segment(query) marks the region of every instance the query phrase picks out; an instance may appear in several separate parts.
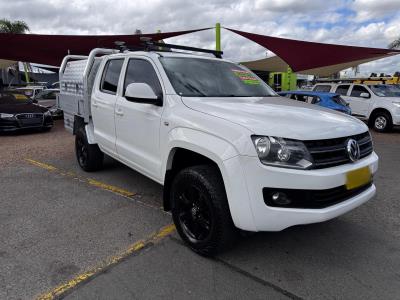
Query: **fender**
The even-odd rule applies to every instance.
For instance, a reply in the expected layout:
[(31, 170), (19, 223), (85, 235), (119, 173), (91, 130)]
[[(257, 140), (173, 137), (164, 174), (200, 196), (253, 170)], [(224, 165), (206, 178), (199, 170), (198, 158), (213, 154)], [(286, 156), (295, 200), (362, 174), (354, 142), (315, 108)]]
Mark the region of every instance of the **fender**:
[(87, 138), (89, 144), (97, 144), (95, 140), (94, 131), (94, 126), (92, 120), (90, 120), (88, 124), (85, 125), (85, 129)]
[(181, 148), (195, 152), (204, 156), (215, 162), (221, 172), (227, 196), (229, 206), (233, 221), (236, 227), (247, 230), (253, 230), (256, 228), (254, 224), (253, 215), (249, 202), (243, 199), (249, 199), (246, 181), (240, 163), (239, 154), (233, 145), (227, 141), (211, 134), (200, 131), (187, 128), (175, 128), (169, 132), (167, 143), (166, 155), (163, 160), (162, 173), (165, 179), (166, 171), (171, 168), (174, 155), (177, 148)]

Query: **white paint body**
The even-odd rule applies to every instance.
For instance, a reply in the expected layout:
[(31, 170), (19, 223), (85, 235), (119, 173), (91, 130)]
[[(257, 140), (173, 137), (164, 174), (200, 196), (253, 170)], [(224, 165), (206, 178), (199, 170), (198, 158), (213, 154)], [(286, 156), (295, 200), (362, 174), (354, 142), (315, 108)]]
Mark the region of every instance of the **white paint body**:
[[(86, 127), (87, 131), (91, 131), (92, 143), (97, 143), (102, 151), (159, 183), (164, 185), (165, 174), (170, 166), (173, 155), (177, 148), (187, 149), (207, 157), (216, 163), (221, 171), (233, 220), (236, 227), (250, 231), (278, 231), (293, 225), (319, 222), (333, 218), (349, 211), (373, 197), (375, 190), (374, 184), (364, 192), (355, 197), (335, 205), (322, 209), (289, 209), (268, 207), (263, 201), (262, 187), (309, 189), (325, 189), (344, 185), (347, 172), (367, 165), (373, 174), (377, 171), (378, 159), (375, 153), (355, 163), (320, 170), (299, 170), (266, 166), (260, 162), (250, 135), (268, 135), (303, 140), (327, 139), (348, 136), (362, 133), (368, 130), (364, 123), (352, 117), (316, 106), (290, 101), (280, 97), (255, 98), (208, 98), (182, 97), (176, 94), (159, 60), (159, 54), (148, 52), (130, 52), (107, 56), (102, 61), (95, 79), (91, 96), (91, 120)], [(163, 105), (159, 106), (127, 101), (123, 95), (123, 80), (129, 58), (139, 58), (149, 61), (155, 69), (163, 91)], [(107, 60), (119, 57), (125, 58), (120, 77), (117, 95), (110, 97), (99, 90), (103, 69)], [(163, 56), (183, 55), (163, 52)]]
[[(342, 95), (342, 97), (345, 101), (349, 103), (351, 109), (353, 114), (361, 119), (368, 121), (375, 109), (383, 109), (387, 110), (390, 114), (394, 125), (400, 125), (400, 97), (389, 97), (379, 96), (373, 92), (369, 86), (365, 84), (341, 83), (342, 84), (328, 83), (319, 83), (314, 86), (313, 89), (314, 91), (317, 86), (329, 86), (330, 88), (329, 92), (336, 93), (337, 88), (344, 85), (350, 87), (347, 91), (346, 95)], [(350, 95), (354, 87), (355, 86), (363, 86), (368, 92), (371, 98), (356, 97)]]

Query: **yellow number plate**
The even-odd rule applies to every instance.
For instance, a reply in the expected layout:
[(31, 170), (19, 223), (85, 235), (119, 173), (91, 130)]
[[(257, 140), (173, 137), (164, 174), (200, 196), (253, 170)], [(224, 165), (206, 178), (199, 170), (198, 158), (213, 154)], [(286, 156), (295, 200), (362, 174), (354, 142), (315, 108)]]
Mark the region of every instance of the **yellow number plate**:
[(346, 174), (346, 186), (347, 190), (351, 190), (369, 183), (371, 181), (372, 177), (369, 167), (368, 166), (360, 169), (355, 170), (351, 171)]

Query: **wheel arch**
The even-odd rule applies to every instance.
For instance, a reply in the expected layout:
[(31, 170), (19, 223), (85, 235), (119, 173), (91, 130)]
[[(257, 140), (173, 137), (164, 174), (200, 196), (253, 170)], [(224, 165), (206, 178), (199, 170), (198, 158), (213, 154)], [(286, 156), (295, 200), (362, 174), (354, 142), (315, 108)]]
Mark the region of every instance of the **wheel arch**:
[[(192, 129), (182, 128), (178, 128), (169, 133), (169, 145), (163, 168), (162, 174), (164, 174), (164, 183), (163, 202), (165, 210), (170, 210), (170, 198), (169, 200), (170, 185), (174, 176), (178, 172), (184, 168), (191, 166), (203, 164), (209, 164), (215, 166), (219, 171), (223, 180), (225, 189), (226, 187), (226, 179), (224, 178), (223, 165), (223, 161), (238, 154), (233, 145), (224, 140), (212, 135)], [(197, 141), (195, 143), (191, 141)]]
[(393, 121), (393, 118), (391, 113), (388, 109), (381, 107), (376, 107), (378, 108), (374, 108), (371, 112), (368, 121), (368, 123), (370, 126), (373, 125), (373, 119), (376, 114), (382, 112), (387, 113)]

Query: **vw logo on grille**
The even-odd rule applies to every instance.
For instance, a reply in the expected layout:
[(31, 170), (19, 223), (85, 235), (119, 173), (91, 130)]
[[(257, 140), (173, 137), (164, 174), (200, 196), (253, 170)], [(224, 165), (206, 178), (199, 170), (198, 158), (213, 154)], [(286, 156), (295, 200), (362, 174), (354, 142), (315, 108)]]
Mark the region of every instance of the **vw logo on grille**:
[(359, 160), (360, 156), (360, 149), (357, 141), (353, 139), (349, 139), (347, 142), (346, 148), (348, 156), (352, 162)]

